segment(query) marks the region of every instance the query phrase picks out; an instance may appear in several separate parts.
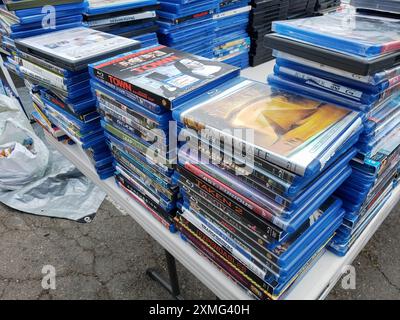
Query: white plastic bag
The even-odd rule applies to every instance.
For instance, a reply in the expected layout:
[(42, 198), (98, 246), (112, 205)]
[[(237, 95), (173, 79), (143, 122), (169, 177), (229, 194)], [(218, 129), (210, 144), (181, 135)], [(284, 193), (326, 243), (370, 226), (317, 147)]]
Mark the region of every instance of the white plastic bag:
[[(14, 101), (6, 96), (1, 95), (0, 100), (0, 150), (10, 148), (11, 152), (8, 156), (0, 158), (0, 190), (17, 190), (23, 186), (43, 176), (47, 167), (49, 159), (49, 152), (46, 146), (35, 134), (26, 120), (20, 116), (20, 112), (18, 107), (16, 108)], [(33, 141), (32, 146), (28, 149), (22, 144), (28, 140)]]

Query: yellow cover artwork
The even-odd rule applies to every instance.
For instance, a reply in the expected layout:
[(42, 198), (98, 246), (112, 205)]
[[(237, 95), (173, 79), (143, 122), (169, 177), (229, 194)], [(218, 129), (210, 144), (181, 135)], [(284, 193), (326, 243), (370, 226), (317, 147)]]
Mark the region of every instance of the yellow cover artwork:
[(183, 113), (183, 120), (187, 126), (200, 130), (206, 128), (216, 129), (220, 131), (228, 129), (254, 129), (254, 147), (264, 149), (285, 156), (289, 155), (307, 144), (349, 114), (349, 110), (332, 105), (319, 102), (286, 93), (272, 93), (265, 90), (266, 86), (258, 83), (253, 83), (242, 90), (238, 90), (227, 95), (218, 96)]

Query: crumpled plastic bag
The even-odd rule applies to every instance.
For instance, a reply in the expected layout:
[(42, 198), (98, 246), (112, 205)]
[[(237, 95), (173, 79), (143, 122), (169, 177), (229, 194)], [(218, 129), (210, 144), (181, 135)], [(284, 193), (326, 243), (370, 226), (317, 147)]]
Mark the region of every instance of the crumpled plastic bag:
[[(10, 150), (8, 155), (4, 157), (0, 157), (0, 190), (17, 190), (33, 181), (43, 177), (47, 167), (49, 159), (49, 151), (42, 141), (37, 137), (35, 133), (26, 128), (16, 121), (12, 119), (6, 119), (0, 126), (0, 150)], [(26, 145), (27, 141), (29, 144), (29, 149)]]
[(0, 202), (10, 207), (23, 212), (39, 215), (67, 219), (86, 223), (91, 222), (103, 201), (106, 195), (102, 190), (86, 177), (55, 149), (47, 145), (44, 141), (43, 132), (34, 130), (14, 99), (0, 94), (0, 148), (7, 148), (11, 151), (6, 158), (0, 158)]
[(50, 153), (50, 160), (44, 176), (29, 183), (18, 190), (5, 192), (0, 192), (0, 202), (12, 208), (28, 213), (38, 215), (71, 220), (84, 223), (91, 222), (96, 214), (105, 197), (105, 193), (88, 178), (81, 173), (78, 169), (61, 154), (50, 146), (48, 146)]

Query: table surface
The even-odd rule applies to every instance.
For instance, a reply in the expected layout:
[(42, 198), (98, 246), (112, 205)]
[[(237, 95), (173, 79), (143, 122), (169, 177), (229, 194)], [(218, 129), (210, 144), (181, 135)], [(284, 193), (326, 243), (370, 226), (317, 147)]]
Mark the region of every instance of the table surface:
[[(177, 234), (172, 234), (155, 219), (139, 204), (130, 197), (115, 184), (114, 177), (106, 180), (100, 180), (85, 153), (76, 145), (72, 146), (63, 144), (46, 134), (47, 140), (66, 157), (84, 174), (100, 187), (134, 219), (148, 233), (163, 247), (169, 252), (185, 267), (217, 296), (221, 299), (235, 299), (242, 300), (250, 298), (248, 294), (205, 258), (200, 255)], [(329, 293), (340, 278), (342, 274), (358, 255), (381, 224), (397, 203), (400, 195), (400, 186), (392, 192), (389, 199), (352, 247), (345, 257), (339, 257), (325, 250), (322, 256), (308, 272), (292, 286), (286, 295), (284, 299), (305, 299), (309, 300), (324, 299)], [(271, 61), (260, 66), (243, 70), (241, 75), (258, 81), (265, 82), (267, 76), (272, 70), (274, 62)]]

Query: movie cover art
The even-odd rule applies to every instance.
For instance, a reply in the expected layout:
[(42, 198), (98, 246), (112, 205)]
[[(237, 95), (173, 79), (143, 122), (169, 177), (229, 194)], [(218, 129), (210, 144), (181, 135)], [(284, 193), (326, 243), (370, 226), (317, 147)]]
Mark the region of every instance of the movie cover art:
[(205, 128), (214, 128), (221, 132), (226, 129), (254, 129), (254, 146), (283, 156), (288, 157), (298, 152), (315, 138), (343, 119), (352, 112), (346, 109), (293, 95), (280, 93), (271, 93), (269, 86), (256, 82), (245, 80), (202, 103), (193, 106), (182, 112), (181, 118), (185, 124), (198, 130)]
[(28, 38), (19, 40), (18, 43), (21, 46), (31, 48), (50, 56), (73, 63), (77, 63), (83, 60), (102, 55), (105, 53), (114, 51), (125, 47), (129, 47), (137, 43), (135, 41), (83, 27), (79, 27)]
[(155, 47), (125, 55), (94, 66), (97, 77), (103, 77), (103, 80), (110, 82), (126, 90), (137, 94), (141, 96), (144, 94), (149, 95), (148, 100), (152, 98), (159, 102), (157, 98), (161, 98), (161, 103), (165, 106), (180, 97), (221, 78), (237, 70), (235, 67), (211, 60), (179, 51), (163, 46)]

